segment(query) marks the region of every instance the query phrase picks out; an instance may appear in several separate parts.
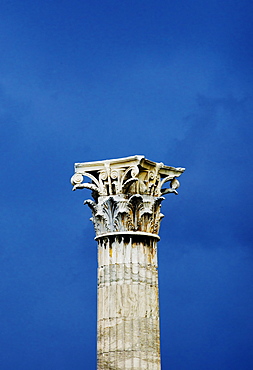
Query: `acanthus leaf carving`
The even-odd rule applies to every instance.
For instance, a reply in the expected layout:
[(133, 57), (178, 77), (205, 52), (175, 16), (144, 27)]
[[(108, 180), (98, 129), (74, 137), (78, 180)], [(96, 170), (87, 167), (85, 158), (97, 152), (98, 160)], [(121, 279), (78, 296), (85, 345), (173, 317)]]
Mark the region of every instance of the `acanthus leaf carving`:
[(97, 236), (112, 232), (118, 232), (139, 231), (157, 234), (160, 226), (160, 221), (163, 216), (160, 212), (161, 201), (165, 198), (161, 197), (157, 198), (137, 194), (132, 196), (128, 199), (122, 196), (118, 196), (100, 197), (98, 203), (96, 203), (91, 200), (84, 201), (92, 210), (92, 219)]
[(132, 184), (138, 182), (138, 178), (131, 178), (127, 180), (126, 180), (122, 186), (122, 188), (121, 188), (123, 193), (125, 193)]
[[(177, 190), (180, 184), (177, 178), (184, 172), (184, 168), (178, 168), (166, 166), (162, 163), (156, 163), (148, 160), (143, 156), (135, 156), (131, 157), (94, 162), (78, 163), (75, 166), (76, 173), (72, 176), (71, 181), (73, 185), (73, 190), (85, 188), (92, 190), (92, 196), (95, 202), (89, 200), (85, 202), (92, 209), (92, 219), (97, 235), (101, 235), (112, 232), (137, 231), (157, 234), (159, 230), (161, 220), (163, 216), (160, 212), (161, 202), (164, 198), (161, 196), (170, 193), (177, 194)], [(170, 188), (162, 188), (166, 182), (170, 182)], [(91, 182), (83, 182), (85, 176), (89, 178)]]

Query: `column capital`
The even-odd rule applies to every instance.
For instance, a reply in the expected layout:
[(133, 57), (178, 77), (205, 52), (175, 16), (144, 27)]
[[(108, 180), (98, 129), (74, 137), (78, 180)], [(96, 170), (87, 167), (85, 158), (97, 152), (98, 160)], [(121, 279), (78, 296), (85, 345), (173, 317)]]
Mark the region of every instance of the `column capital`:
[[(167, 193), (173, 193), (177, 194), (177, 189), (180, 185), (177, 179), (184, 171), (184, 168), (167, 166), (162, 163), (158, 163), (151, 161), (141, 155), (101, 161), (80, 163), (75, 163), (75, 174), (71, 177), (71, 182), (73, 186), (73, 190), (85, 188), (91, 189), (94, 200), (101, 196), (121, 195), (130, 196), (134, 194), (147, 195), (158, 197)], [(170, 182), (170, 188), (162, 188), (166, 182)], [(85, 177), (89, 178), (91, 182), (83, 182)]]
[[(107, 236), (138, 234), (144, 236), (153, 236), (159, 240), (158, 234), (161, 220), (163, 215), (160, 211), (161, 203), (164, 198), (162, 195), (169, 193), (177, 194), (177, 189), (180, 185), (177, 178), (184, 172), (185, 168), (178, 168), (167, 166), (162, 163), (153, 162), (140, 155), (123, 158), (93, 162), (79, 163), (75, 163), (75, 173), (71, 179), (73, 190), (85, 188), (92, 190), (93, 200), (84, 201), (91, 209), (93, 217), (91, 219), (94, 225), (96, 233), (96, 238)], [(166, 182), (170, 182), (170, 187), (164, 188), (163, 186)], [(90, 182), (84, 182), (84, 177), (89, 178)]]

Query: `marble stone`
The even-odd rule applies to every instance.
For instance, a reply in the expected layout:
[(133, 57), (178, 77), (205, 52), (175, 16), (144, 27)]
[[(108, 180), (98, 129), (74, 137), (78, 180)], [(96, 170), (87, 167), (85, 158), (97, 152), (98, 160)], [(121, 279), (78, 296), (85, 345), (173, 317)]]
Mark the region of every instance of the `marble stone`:
[[(91, 209), (98, 247), (98, 297), (97, 330), (97, 369), (111, 369), (115, 370), (126, 369), (139, 370), (144, 369), (157, 370), (161, 369), (160, 360), (159, 298), (158, 285), (157, 256), (157, 243), (160, 239), (158, 235), (161, 220), (163, 216), (160, 211), (161, 203), (164, 199), (163, 195), (170, 193), (176, 194), (179, 186), (178, 177), (184, 172), (184, 168), (175, 168), (148, 160), (143, 156), (137, 156), (94, 162), (79, 163), (75, 164), (75, 173), (71, 179), (73, 190), (85, 188), (92, 190), (93, 200), (84, 201)], [(169, 188), (163, 187), (166, 182), (171, 183)], [(90, 182), (84, 182), (84, 178), (88, 178)]]

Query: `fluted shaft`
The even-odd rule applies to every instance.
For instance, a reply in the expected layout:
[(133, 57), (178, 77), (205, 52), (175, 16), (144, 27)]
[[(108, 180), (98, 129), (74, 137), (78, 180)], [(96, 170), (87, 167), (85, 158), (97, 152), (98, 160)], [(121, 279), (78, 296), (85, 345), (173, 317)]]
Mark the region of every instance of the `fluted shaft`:
[(157, 243), (155, 238), (135, 235), (137, 236), (115, 236), (100, 238), (98, 242), (98, 346), (97, 350), (98, 358), (98, 369), (130, 369), (137, 370), (145, 369), (156, 370), (160, 369), (160, 351), (159, 318), (158, 287), (157, 262)]

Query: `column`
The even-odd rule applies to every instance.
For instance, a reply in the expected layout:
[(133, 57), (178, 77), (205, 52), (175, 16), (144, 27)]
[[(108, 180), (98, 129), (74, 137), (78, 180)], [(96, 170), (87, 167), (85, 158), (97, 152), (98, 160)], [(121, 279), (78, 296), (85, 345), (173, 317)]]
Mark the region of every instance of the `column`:
[[(87, 188), (91, 190), (93, 199), (84, 201), (91, 209), (98, 247), (98, 306), (97, 329), (97, 370), (111, 369), (160, 370), (160, 365), (159, 297), (158, 290), (157, 255), (157, 243), (160, 239), (158, 235), (161, 220), (163, 216), (160, 210), (164, 194), (177, 192), (179, 185), (178, 177), (183, 173), (184, 168), (176, 168), (147, 160), (143, 155), (95, 162), (75, 163), (75, 173), (72, 178), (73, 190)], [(170, 186), (166, 188), (162, 187), (168, 182)], [(89, 178), (89, 182), (84, 182), (85, 178)]]

